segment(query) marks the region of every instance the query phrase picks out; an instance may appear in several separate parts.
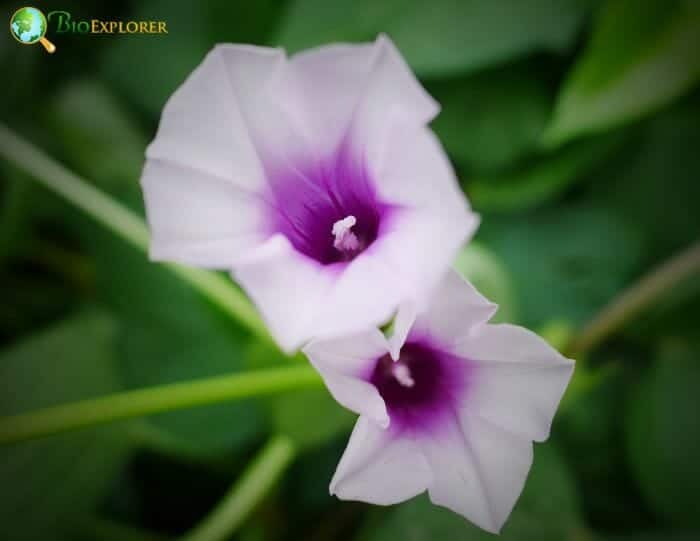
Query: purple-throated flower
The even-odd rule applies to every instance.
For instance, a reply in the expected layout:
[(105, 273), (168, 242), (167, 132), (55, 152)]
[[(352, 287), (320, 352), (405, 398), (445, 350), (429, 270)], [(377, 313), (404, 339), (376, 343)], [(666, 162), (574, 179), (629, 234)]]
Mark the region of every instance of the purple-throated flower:
[(303, 350), (319, 371), (332, 395), (344, 406), (360, 414), (347, 447), (332, 480), (329, 490), (341, 498), (386, 505), (400, 502), (427, 490), (432, 501), (459, 513), (489, 532), (499, 532), (520, 494), (532, 462), (532, 441), (543, 441), (548, 437), (552, 418), (573, 371), (573, 364), (532, 332), (517, 326), (486, 323), (497, 309), (452, 271), (441, 282), (426, 306), (417, 313), (406, 305), (397, 314), (394, 333), (388, 340), (377, 328), (341, 338), (311, 341)]
[(280, 346), (293, 350), (312, 337), (338, 335), (388, 321), (402, 300), (418, 298), (441, 279), (460, 245), (475, 229), (479, 219), (470, 211), (443, 150), (427, 124), (437, 114), (439, 107), (418, 83), (390, 40), (381, 36), (372, 44), (326, 46), (297, 54), (288, 59), (283, 50), (241, 45), (218, 45), (166, 103), (155, 140), (149, 145), (142, 181), (152, 239), (150, 254), (155, 259), (229, 270), (255, 302)]

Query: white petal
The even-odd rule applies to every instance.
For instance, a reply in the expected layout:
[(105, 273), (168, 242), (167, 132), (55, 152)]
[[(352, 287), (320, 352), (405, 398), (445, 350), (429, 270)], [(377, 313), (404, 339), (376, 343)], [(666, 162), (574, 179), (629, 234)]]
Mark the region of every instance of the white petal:
[(417, 302), (408, 300), (401, 303), (398, 309), (392, 325), (392, 333), (388, 340), (391, 356), (394, 361), (398, 360), (400, 355), (400, 351), (405, 342), (408, 335), (417, 317)]
[[(400, 304), (420, 304), (431, 287), (441, 280), (464, 239), (475, 229), (477, 223), (473, 214), (464, 214), (460, 217), (454, 216), (452, 220), (446, 220), (445, 214), (428, 210), (405, 209), (393, 213), (388, 231), (381, 232), (380, 238), (367, 250), (348, 265), (329, 292), (324, 309), (315, 320), (315, 337), (337, 336), (383, 324), (395, 314)], [(391, 342), (403, 342), (403, 338), (398, 336)], [(397, 331), (406, 331), (403, 324)]]
[(145, 165), (141, 180), (148, 214), (148, 220), (151, 232), (150, 256), (156, 260), (167, 260), (213, 268), (229, 268), (237, 255), (245, 253), (263, 241), (262, 228), (263, 204), (259, 197), (225, 180), (194, 169), (187, 169), (172, 163), (151, 159)]
[[(234, 276), (249, 294), (267, 322), (271, 332), (283, 349), (292, 351), (313, 338), (326, 339), (361, 331), (384, 324), (395, 312), (402, 300), (418, 295), (422, 290), (419, 284), (409, 283), (402, 274), (398, 264), (388, 265), (380, 248), (372, 247), (357, 257), (342, 270), (331, 266), (325, 267), (295, 251), (287, 239), (281, 235), (276, 235), (262, 247), (256, 250), (251, 257), (235, 262)], [(404, 251), (402, 262), (405, 266), (420, 265), (426, 254)], [(400, 247), (389, 247), (383, 254), (399, 251)], [(389, 239), (389, 234), (382, 242)]]
[(350, 130), (361, 141), (374, 141), (376, 135), (380, 139), (386, 125), (387, 118), (396, 116), (412, 123), (425, 124), (436, 115), (439, 107), (420, 85), (394, 45), (388, 37), (382, 35), (372, 44), (336, 44), (317, 48), (294, 55), (290, 61), (305, 100), (305, 121), (309, 124), (315, 145), (330, 152)]
[(217, 46), (230, 83), (251, 140), (263, 166), (268, 175), (280, 167), (319, 157), (317, 150), (312, 144), (300, 81), (282, 49), (269, 49), (257, 47), (223, 44)]
[[(463, 243), (474, 234), (480, 219), (469, 208), (444, 151), (427, 127), (396, 124), (387, 141), (385, 156), (371, 159), (368, 165), (376, 182), (381, 199), (400, 206), (379, 256), (390, 266), (398, 271), (408, 290), (414, 297), (422, 297), (440, 282)], [(406, 261), (407, 253), (421, 255), (410, 262)], [(427, 300), (423, 298), (418, 300), (423, 303)]]
[(286, 237), (278, 234), (273, 236), (247, 258), (237, 261), (233, 270), (233, 277), (240, 282), (260, 311), (272, 334), (282, 349), (288, 352), (294, 351), (313, 336), (313, 320), (322, 305), (326, 302), (325, 298), (333, 284), (334, 278), (320, 265), (295, 251)]
[(510, 431), (536, 441), (543, 441), (548, 437), (553, 417), (573, 372), (573, 361), (565, 358), (534, 333), (520, 327), (505, 324), (487, 325), (476, 327), (470, 336), (460, 341), (456, 349), (457, 354), (470, 360), (476, 366), (463, 408), (465, 412), (475, 412), (482, 417)]
[(404, 501), (424, 491), (431, 482), (431, 474), (426, 460), (412, 439), (394, 437), (389, 430), (383, 429), (365, 417), (360, 417), (355, 426), (346, 449), (330, 484), (330, 493), (344, 500), (357, 500), (380, 505), (389, 505)]
[[(170, 98), (164, 108), (156, 137), (147, 150), (147, 157), (176, 163), (232, 182), (242, 188), (255, 191), (264, 185), (262, 166), (252, 140), (247, 121), (242, 113), (250, 104), (241, 103), (227, 69), (221, 46), (213, 49)], [(240, 65), (240, 79), (259, 86), (272, 73), (280, 53), (278, 50), (259, 47), (239, 46), (235, 49), (248, 61)]]
[(323, 340), (315, 340), (304, 347), (304, 352), (323, 378), (330, 392), (339, 403), (358, 414), (366, 416), (382, 426), (387, 428), (389, 419), (385, 404), (375, 387), (367, 381), (374, 367), (376, 360), (388, 353), (388, 344), (382, 333), (377, 328), (370, 331), (350, 335), (342, 338)]
[(470, 333), (473, 328), (489, 320), (498, 307), (480, 295), (472, 285), (461, 277), (457, 272), (450, 269), (437, 287), (433, 291), (427, 306), (419, 315), (414, 325), (414, 331), (419, 334), (427, 334), (432, 337), (443, 347), (450, 349), (457, 343)]
[(532, 461), (532, 445), (530, 441), (516, 436), (478, 418), (464, 418), (435, 440), (423, 440), (422, 445), (435, 479), (428, 489), (431, 501), (462, 515), (483, 529), (496, 534), (503, 525), (521, 492)]
[(403, 121), (388, 125), (381, 153), (372, 152), (372, 148), (366, 148), (369, 166), (377, 181), (380, 196), (385, 200), (411, 208), (439, 208), (445, 217), (457, 216), (469, 212), (469, 206), (459, 185), (453, 168), (441, 144), (429, 127)]
[[(372, 247), (354, 259), (336, 278), (314, 320), (313, 327), (313, 336), (320, 338), (336, 337), (378, 326), (384, 323), (393, 315), (402, 299), (407, 295), (400, 275), (393, 269), (384, 264)], [(406, 258), (412, 260), (412, 255), (408, 254)]]

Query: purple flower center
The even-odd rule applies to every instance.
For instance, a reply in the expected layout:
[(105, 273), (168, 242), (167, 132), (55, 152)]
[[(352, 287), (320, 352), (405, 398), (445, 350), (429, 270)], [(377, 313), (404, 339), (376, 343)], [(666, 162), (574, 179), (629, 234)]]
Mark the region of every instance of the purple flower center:
[(428, 432), (438, 429), (445, 418), (454, 414), (467, 384), (469, 366), (466, 361), (436, 348), (425, 341), (415, 340), (406, 343), (401, 350), (399, 359), (395, 361), (387, 354), (377, 360), (369, 380), (377, 389), (384, 400), (391, 420), (391, 428), (399, 431)]
[(331, 158), (315, 163), (289, 164), (268, 175), (271, 189), (270, 221), (272, 233), (280, 233), (287, 237), (296, 250), (324, 265), (348, 262), (371, 246), (380, 235), (390, 209), (389, 205), (379, 201), (370, 175), (363, 160), (353, 155), (349, 145), (343, 144)]

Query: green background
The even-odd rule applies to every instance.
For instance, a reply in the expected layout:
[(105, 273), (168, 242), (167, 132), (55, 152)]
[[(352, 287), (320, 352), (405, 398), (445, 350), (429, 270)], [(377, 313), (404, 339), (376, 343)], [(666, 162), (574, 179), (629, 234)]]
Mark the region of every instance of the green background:
[[(282, 45), (292, 52), (327, 42), (372, 40), (380, 31), (389, 34), (443, 110), (433, 125), (457, 169), (462, 187), (483, 221), (475, 240), (456, 262), (485, 294), (501, 304), (498, 319), (528, 326), (561, 347), (625, 288), (700, 239), (700, 2), (693, 0), (327, 0), (87, 3), (66, 1), (37, 4), (46, 14), (54, 9), (70, 11), (75, 19), (166, 20), (168, 35), (95, 36), (47, 33), (59, 50), (49, 57), (41, 46), (21, 47), (8, 33), (0, 38), (0, 67), (3, 77), (0, 117), (6, 125), (136, 212), (144, 213), (138, 182), (146, 144), (152, 139), (164, 101), (217, 41)], [(191, 409), (0, 448), (0, 539), (173, 539), (193, 526), (212, 508), (272, 433), (287, 433), (299, 447), (294, 463), (233, 538), (248, 541), (287, 539), (375, 541), (479, 540), (491, 537), (448, 512), (430, 505), (424, 497), (385, 509), (328, 497), (328, 485), (354, 420), (320, 389)], [(8, 164), (0, 160), (0, 416), (116, 391), (290, 363), (254, 339), (177, 277)], [(653, 304), (585, 356), (579, 356), (575, 377), (556, 418), (550, 441), (535, 447), (535, 464), (523, 494), (501, 536), (509, 540), (687, 540), (700, 538), (700, 280), (697, 274), (664, 291)], [(21, 4), (5, 3), (0, 14), (8, 19)]]

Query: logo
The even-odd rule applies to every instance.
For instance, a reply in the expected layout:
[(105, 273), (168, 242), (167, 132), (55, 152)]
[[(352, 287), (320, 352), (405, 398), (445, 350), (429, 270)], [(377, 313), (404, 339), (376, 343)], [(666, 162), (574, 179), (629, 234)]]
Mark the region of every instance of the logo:
[(53, 11), (48, 14), (49, 22), (53, 25), (55, 32), (61, 34), (65, 33), (80, 34), (168, 34), (166, 22), (161, 20), (136, 21), (132, 20), (126, 21), (92, 19), (90, 20), (74, 20), (70, 12), (64, 11)]
[(51, 24), (53, 32), (60, 34), (164, 34), (168, 33), (166, 22), (161, 20), (122, 21), (93, 19), (87, 20), (75, 20), (69, 11), (50, 11), (47, 18), (39, 9), (32, 7), (23, 7), (14, 12), (10, 20), (10, 32), (19, 43), (27, 45), (41, 43), (48, 53), (56, 52), (56, 46), (45, 37), (49, 24)]
[(45, 37), (47, 30), (47, 19), (41, 11), (33, 7), (23, 7), (14, 12), (10, 20), (10, 31), (14, 38), (20, 43), (26, 45), (31, 45), (39, 42), (45, 49), (49, 53), (54, 53), (56, 49), (55, 45)]

